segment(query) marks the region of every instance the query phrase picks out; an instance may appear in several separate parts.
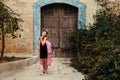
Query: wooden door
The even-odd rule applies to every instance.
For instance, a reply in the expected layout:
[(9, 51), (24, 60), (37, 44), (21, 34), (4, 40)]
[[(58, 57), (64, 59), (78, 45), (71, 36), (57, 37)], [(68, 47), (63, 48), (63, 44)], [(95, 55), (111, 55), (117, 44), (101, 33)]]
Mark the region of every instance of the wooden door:
[[(49, 30), (48, 39), (51, 43), (52, 41), (52, 44), (54, 48), (54, 49), (56, 52), (56, 54), (60, 54), (58, 55), (65, 53), (69, 53), (65, 51), (67, 50), (68, 52), (72, 46), (70, 45), (69, 40), (69, 35), (73, 32), (77, 30), (77, 17), (78, 13), (77, 15), (78, 11), (77, 8), (74, 7), (66, 4), (52, 4), (50, 5), (49, 5), (42, 7), (41, 12), (42, 12), (41, 17), (41, 27), (42, 31), (46, 29), (47, 28)], [(64, 51), (66, 52), (63, 52)]]

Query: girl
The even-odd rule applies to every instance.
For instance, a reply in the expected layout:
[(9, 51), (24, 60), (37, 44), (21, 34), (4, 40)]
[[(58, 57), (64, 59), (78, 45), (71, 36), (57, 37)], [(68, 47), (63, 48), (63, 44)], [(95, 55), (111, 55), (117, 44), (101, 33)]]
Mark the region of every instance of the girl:
[(48, 40), (47, 42), (47, 36), (48, 32), (47, 31), (43, 31), (42, 34), (41, 39), (40, 37), (38, 43), (39, 49), (38, 47), (39, 56), (39, 60), (42, 65), (43, 69), (43, 74), (47, 74), (48, 72), (48, 65), (51, 65), (52, 53), (51, 44)]

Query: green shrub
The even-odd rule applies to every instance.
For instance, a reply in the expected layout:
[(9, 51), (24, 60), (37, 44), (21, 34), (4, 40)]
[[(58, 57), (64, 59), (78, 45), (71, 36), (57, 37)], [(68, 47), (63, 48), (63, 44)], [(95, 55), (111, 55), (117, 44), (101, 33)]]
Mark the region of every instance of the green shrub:
[[(120, 5), (120, 3), (119, 1), (115, 3), (116, 2), (111, 2), (108, 0), (95, 0), (98, 1), (100, 3), (101, 7), (102, 8), (98, 10), (96, 15), (94, 15), (95, 21), (96, 22), (92, 25), (94, 26), (89, 26), (92, 28), (89, 30), (79, 30), (71, 35), (70, 40), (71, 43), (73, 43), (77, 50), (77, 54), (75, 58), (73, 60), (72, 66), (73, 66), (77, 69), (83, 73), (88, 75), (86, 79), (87, 80), (119, 80), (120, 78), (120, 14), (116, 14), (113, 12), (112, 11), (118, 7), (113, 4), (117, 4), (116, 3)], [(113, 8), (107, 6), (111, 4), (115, 6)]]
[(120, 57), (118, 55), (114, 54), (105, 54), (100, 57), (102, 57), (102, 61), (100, 62), (98, 66), (94, 67), (96, 68), (90, 73), (92, 74), (88, 74), (90, 75), (85, 79), (88, 80), (119, 80), (120, 78)]

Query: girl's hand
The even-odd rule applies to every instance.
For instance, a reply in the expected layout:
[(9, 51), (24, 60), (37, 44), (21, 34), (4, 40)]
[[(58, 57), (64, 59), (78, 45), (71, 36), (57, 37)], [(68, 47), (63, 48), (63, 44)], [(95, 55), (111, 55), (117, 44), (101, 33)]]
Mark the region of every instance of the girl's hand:
[(46, 41), (46, 37), (45, 36), (43, 40), (43, 37), (41, 41), (42, 45), (44, 45)]
[(48, 38), (44, 37), (44, 41), (46, 41), (46, 39)]
[(43, 36), (40, 36), (40, 40), (44, 39), (43, 38)]

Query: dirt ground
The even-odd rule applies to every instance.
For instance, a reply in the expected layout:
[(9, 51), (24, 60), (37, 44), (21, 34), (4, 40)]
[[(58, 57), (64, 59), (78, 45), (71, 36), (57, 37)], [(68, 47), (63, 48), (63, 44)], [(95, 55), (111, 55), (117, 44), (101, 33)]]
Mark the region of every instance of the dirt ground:
[[(70, 66), (70, 58), (53, 58), (53, 60), (52, 64), (49, 68), (49, 71), (47, 75), (40, 74), (42, 73), (42, 66), (38, 63), (32, 65), (27, 67), (23, 67), (25, 68), (19, 70), (15, 70), (15, 71), (11, 73), (12, 72), (6, 72), (2, 74), (0, 74), (1, 76), (0, 75), (0, 80), (82, 80), (84, 79), (84, 75), (81, 73), (77, 71), (77, 70)], [(6, 75), (7, 74), (9, 75)]]

